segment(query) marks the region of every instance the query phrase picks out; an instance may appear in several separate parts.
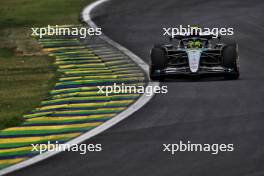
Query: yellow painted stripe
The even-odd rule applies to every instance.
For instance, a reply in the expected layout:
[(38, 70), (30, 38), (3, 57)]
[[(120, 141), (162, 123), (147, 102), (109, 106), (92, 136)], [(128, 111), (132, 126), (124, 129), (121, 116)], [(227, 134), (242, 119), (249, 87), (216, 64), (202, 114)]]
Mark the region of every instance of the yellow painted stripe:
[(133, 74), (122, 74), (110, 75), (94, 76), (81, 76), (65, 77), (58, 79), (61, 81), (73, 80), (80, 79), (109, 79), (113, 78), (114, 79), (124, 77), (129, 77), (142, 76), (145, 74), (141, 73), (137, 73)]
[(114, 73), (110, 70), (103, 70), (99, 69), (101, 70), (95, 69), (94, 70), (82, 71), (70, 71), (64, 72), (66, 75), (71, 74), (75, 74), (88, 73), (86, 74), (91, 73), (99, 73), (97, 74), (102, 73)]
[[(72, 97), (83, 96), (96, 96), (101, 97), (103, 96), (98, 96), (101, 94), (96, 95), (98, 91), (96, 92), (92, 91), (94, 92), (72, 92), (66, 93), (55, 95), (51, 98), (54, 99), (60, 99)], [(131, 94), (133, 93), (129, 94), (130, 93), (126, 94), (120, 94), (122, 93), (116, 95), (121, 96), (121, 95), (128, 96), (139, 95), (137, 94)], [(111, 98), (112, 96), (110, 95), (108, 96), (104, 96), (104, 97), (109, 98), (109, 97)], [(115, 95), (113, 95), (114, 98)]]
[(98, 63), (94, 64), (96, 63), (92, 63), (90, 64), (73, 64), (61, 65), (57, 66), (61, 69), (64, 69), (79, 66), (77, 65), (83, 66), (87, 66), (85, 67), (90, 66), (98, 66), (96, 67), (100, 66), (104, 67), (107, 65), (104, 63)]
[(103, 123), (101, 122), (97, 122), (95, 123), (90, 123), (74, 124), (61, 125), (45, 126), (30, 126), (18, 127), (14, 127), (3, 130), (2, 130), (3, 132), (12, 131), (17, 131), (34, 130), (52, 130), (56, 129), (73, 128), (77, 128), (88, 127), (97, 126)]
[(42, 50), (48, 52), (60, 50), (71, 49), (83, 49), (86, 47), (84, 46), (73, 46), (69, 47), (59, 47), (49, 48), (45, 48)]
[(92, 119), (96, 118), (94, 119), (100, 118), (98, 119), (103, 118), (108, 118), (113, 116), (116, 114), (105, 114), (101, 115), (96, 115), (82, 116), (66, 117), (65, 116), (61, 117), (60, 116), (58, 117), (41, 117), (29, 119), (28, 118), (27, 122), (31, 122), (46, 121), (54, 122), (58, 121), (69, 120), (80, 120), (94, 118)]
[(4, 164), (8, 165), (13, 164), (26, 160), (28, 158), (23, 157), (25, 158), (21, 158), (9, 159), (2, 159), (0, 160), (0, 164)]
[(25, 115), (24, 118), (40, 117), (45, 117), (46, 115), (55, 114), (65, 114), (76, 113), (89, 112), (87, 113), (93, 112), (93, 113), (97, 111), (99, 112), (100, 111), (120, 111), (125, 109), (127, 107), (119, 107), (117, 108), (99, 108), (95, 110), (94, 109), (92, 110), (73, 110), (61, 111), (57, 111), (42, 113), (34, 113), (29, 115)]
[(125, 105), (133, 102), (135, 100), (121, 100), (119, 101), (114, 101), (104, 102), (88, 103), (83, 103), (69, 104), (53, 105), (41, 107), (36, 109), (37, 110), (47, 110), (59, 108), (77, 108), (88, 107), (92, 107), (105, 106), (109, 105), (109, 106), (122, 103), (123, 104)]
[[(98, 90), (98, 87), (96, 86), (91, 86), (87, 87), (73, 88), (69, 88), (61, 89), (53, 90), (53, 92), (61, 92), (71, 90), (76, 90), (87, 91), (94, 90)], [(126, 84), (124, 85), (128, 86), (142, 86), (146, 84), (144, 83), (139, 82), (140, 83)], [(116, 85), (120, 85), (122, 84), (118, 84)]]
[(5, 149), (1, 149), (0, 151), (0, 155), (1, 153), (16, 152), (28, 150), (31, 150), (32, 148), (32, 146), (27, 146), (29, 147), (21, 147), (17, 148)]
[(0, 144), (11, 144), (18, 143), (29, 142), (33, 142), (31, 143), (37, 142), (41, 140), (53, 140), (57, 139), (58, 141), (58, 139), (71, 138), (79, 136), (82, 133), (71, 133), (69, 134), (50, 135), (46, 136), (32, 137), (23, 137), (7, 138), (3, 138), (0, 140)]
[(96, 86), (91, 86), (89, 87), (72, 88), (68, 88), (62, 89), (52, 90), (52, 92), (61, 92), (71, 90), (78, 90), (79, 92), (79, 90), (83, 91), (98, 90), (98, 87)]

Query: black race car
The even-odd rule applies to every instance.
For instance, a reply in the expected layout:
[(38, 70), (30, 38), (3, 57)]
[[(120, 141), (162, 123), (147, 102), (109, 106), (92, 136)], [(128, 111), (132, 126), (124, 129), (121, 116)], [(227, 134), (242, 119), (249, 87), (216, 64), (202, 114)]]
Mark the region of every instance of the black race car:
[(207, 75), (222, 76), (227, 79), (239, 79), (239, 69), (238, 44), (226, 44), (222, 43), (220, 37), (216, 39), (211, 35), (187, 36), (179, 35), (175, 37), (176, 41), (171, 40), (170, 44), (162, 45), (156, 45), (152, 48), (151, 52), (150, 73), (150, 78), (153, 80), (161, 80), (170, 75)]

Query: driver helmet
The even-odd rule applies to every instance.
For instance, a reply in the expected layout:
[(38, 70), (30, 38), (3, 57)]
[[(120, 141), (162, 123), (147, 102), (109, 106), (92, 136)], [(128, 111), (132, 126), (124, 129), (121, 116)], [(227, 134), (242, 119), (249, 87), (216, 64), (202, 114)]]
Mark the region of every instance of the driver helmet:
[(198, 40), (191, 40), (189, 41), (188, 42), (188, 46), (187, 44), (188, 48), (201, 48), (201, 42)]

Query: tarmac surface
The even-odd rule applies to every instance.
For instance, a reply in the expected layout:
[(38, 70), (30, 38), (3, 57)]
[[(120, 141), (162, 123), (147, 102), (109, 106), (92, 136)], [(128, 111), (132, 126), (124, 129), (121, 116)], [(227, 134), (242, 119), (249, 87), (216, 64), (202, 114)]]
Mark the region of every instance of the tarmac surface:
[[(98, 7), (93, 13), (93, 19), (106, 35), (127, 48), (148, 62), (149, 58), (149, 51), (154, 43), (165, 42), (162, 27), (176, 27), (180, 25), (196, 24), (207, 27), (233, 27), (235, 34), (232, 39), (238, 43), (241, 69), (241, 80), (229, 81), (219, 78), (169, 79), (160, 85), (168, 85), (168, 93), (156, 95), (149, 103), (130, 117), (103, 133), (84, 143), (102, 143), (103, 151), (81, 155), (77, 152), (66, 152), (9, 175), (27, 175), (50, 176), (54, 175), (127, 176), (173, 176), (264, 176), (264, 170), (264, 54), (263, 45), (264, 37), (263, 33), (264, 27), (264, 1), (260, 0), (247, 1), (243, 0), (187, 0), (183, 1), (177, 0), (113, 0)], [(221, 152), (214, 156), (208, 152), (177, 152), (175, 156), (163, 151), (163, 144), (174, 143), (181, 141), (204, 144), (234, 144), (235, 150), (231, 152)]]

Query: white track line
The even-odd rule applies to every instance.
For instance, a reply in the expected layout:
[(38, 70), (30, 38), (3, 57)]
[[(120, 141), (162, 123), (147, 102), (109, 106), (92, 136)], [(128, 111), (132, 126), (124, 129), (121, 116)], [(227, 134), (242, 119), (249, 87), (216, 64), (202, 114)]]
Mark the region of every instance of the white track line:
[[(142, 107), (149, 101), (150, 101), (154, 94), (147, 96), (146, 92), (132, 105), (130, 107), (111, 119), (107, 121), (101, 125), (91, 130), (72, 140), (66, 143), (67, 144), (77, 144), (81, 143), (86, 140), (91, 138), (100, 133), (106, 130), (121, 121), (129, 116), (138, 110)], [(61, 152), (62, 151), (53, 151), (51, 152), (47, 152), (29, 159), (22, 162), (9, 167), (0, 171), (0, 175), (2, 175), (10, 173), (23, 168), (31, 165), (41, 161), (57, 154)], [(133, 53), (124, 47), (112, 40), (108, 37), (102, 34), (101, 38), (106, 41), (111, 45), (115, 47), (127, 55), (139, 66), (143, 69), (148, 77), (148, 74), (149, 66), (141, 59)], [(109, 0), (99, 0), (89, 5), (85, 8), (84, 9), (81, 14), (84, 21), (91, 27), (96, 28), (97, 26), (91, 19), (90, 15), (92, 10), (99, 5)], [(150, 82), (149, 81), (148, 86), (159, 86), (159, 82)]]

